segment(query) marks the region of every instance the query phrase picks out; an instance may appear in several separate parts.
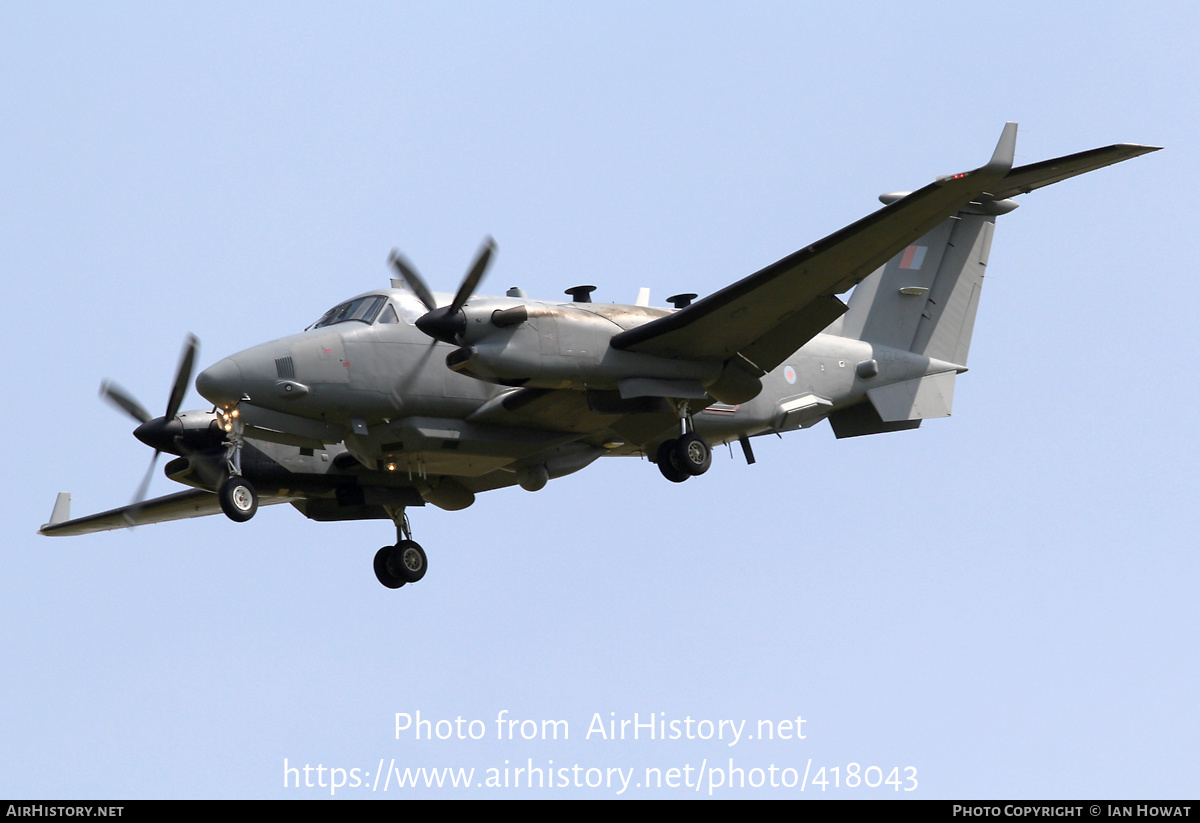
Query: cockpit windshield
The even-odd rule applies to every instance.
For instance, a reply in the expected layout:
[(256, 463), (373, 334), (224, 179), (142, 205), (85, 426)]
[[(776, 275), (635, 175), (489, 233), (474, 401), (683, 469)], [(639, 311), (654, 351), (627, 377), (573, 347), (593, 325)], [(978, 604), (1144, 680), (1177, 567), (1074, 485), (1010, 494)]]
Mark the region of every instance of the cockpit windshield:
[(327, 312), (314, 324), (312, 328), (321, 328), (349, 321), (356, 321), (371, 324), (387, 302), (387, 298), (380, 295), (368, 295), (340, 304)]

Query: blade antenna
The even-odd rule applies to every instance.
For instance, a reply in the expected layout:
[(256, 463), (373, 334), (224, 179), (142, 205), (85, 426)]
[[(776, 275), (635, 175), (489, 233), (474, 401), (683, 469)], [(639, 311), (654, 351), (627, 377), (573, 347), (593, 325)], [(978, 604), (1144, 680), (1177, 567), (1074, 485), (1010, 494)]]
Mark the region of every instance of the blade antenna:
[(415, 269), (407, 259), (394, 248), (389, 255), (388, 261), (425, 306), (429, 312), (437, 308), (433, 295)]

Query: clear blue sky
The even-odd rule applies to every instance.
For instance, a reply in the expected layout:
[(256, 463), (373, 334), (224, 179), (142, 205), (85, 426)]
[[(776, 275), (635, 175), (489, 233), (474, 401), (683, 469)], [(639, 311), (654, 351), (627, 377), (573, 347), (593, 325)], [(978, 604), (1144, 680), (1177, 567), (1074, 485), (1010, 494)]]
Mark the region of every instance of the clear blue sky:
[[(0, 577), (0, 797), (327, 797), (330, 788), (284, 789), (285, 766), (337, 767), (369, 784), (384, 767), (516, 768), (625, 769), (713, 768), (827, 770), (830, 797), (897, 796), (891, 788), (832, 788), (832, 769), (915, 767), (918, 797), (1196, 797), (1199, 754), (1197, 577), (1194, 199), (1197, 175), (1197, 13), (1193, 4), (1001, 4), (614, 4), (14, 4), (0, 6), (0, 239), (8, 336), (2, 386), (9, 436)], [(438, 288), (453, 289), (485, 233), (500, 244), (487, 286), (550, 297), (577, 283), (597, 283), (596, 300), (630, 302), (647, 285), (656, 305), (678, 291), (709, 293), (874, 210), (879, 192), (909, 189), (986, 161), (1006, 120), (1020, 121), (1019, 164), (1117, 142), (1156, 143), (1167, 150), (1030, 194), (998, 226), (969, 366), (957, 389), (953, 416), (911, 432), (837, 442), (827, 426), (757, 442), (757, 465), (719, 455), (707, 476), (676, 487), (644, 461), (607, 460), (538, 492), (496, 491), (459, 514), (428, 508), (410, 512), (432, 568), (422, 584), (391, 593), (375, 582), (370, 558), (395, 535), (388, 523), (315, 524), (280, 506), (241, 526), (218, 517), (70, 539), (36, 537), (59, 491), (72, 490), (77, 515), (126, 503), (151, 455), (95, 390), (109, 376), (161, 412), (185, 333), (201, 337), (201, 363), (304, 327), (336, 301), (386, 282), (388, 249), (400, 246)], [(586, 740), (592, 716), (631, 718), (673, 720), (803, 720), (804, 740)], [(396, 740), (396, 713), (484, 722), (484, 740)], [(570, 740), (495, 740), (498, 713), (513, 719), (567, 720)], [(432, 796), (614, 796), (603, 788), (420, 790)], [(694, 789), (631, 787), (624, 796), (695, 796)], [(717, 796), (800, 796), (798, 789), (745, 788)], [(406, 794), (345, 787), (336, 796), (395, 798)], [(173, 490), (160, 474), (150, 493)]]

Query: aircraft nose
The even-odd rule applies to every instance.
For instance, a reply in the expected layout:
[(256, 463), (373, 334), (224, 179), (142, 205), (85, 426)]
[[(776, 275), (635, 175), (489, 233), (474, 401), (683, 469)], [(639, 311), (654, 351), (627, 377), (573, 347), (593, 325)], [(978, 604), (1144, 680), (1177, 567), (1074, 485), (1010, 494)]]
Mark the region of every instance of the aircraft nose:
[(243, 377), (239, 365), (230, 358), (225, 358), (201, 372), (196, 379), (196, 389), (204, 397), (217, 406), (228, 407), (237, 402), (242, 396)]

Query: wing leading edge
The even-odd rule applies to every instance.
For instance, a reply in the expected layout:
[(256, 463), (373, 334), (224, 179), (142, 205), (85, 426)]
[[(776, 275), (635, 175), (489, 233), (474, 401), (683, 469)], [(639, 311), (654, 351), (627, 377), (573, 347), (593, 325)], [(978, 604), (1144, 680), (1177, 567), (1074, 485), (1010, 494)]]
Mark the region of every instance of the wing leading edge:
[[(193, 489), (79, 518), (69, 520), (69, 494), (59, 493), (50, 521), (39, 529), (39, 534), (47, 536), (70, 536), (210, 515), (222, 512), (217, 494), (204, 490)], [(287, 502), (287, 499), (260, 499), (260, 505)]]
[(991, 160), (976, 170), (941, 178), (809, 246), (674, 313), (617, 335), (612, 341), (613, 348), (680, 359), (725, 361), (738, 356), (764, 373), (770, 371), (845, 312), (846, 306), (836, 295), (844, 293), (947, 218), (974, 203), (1001, 199), (1156, 150), (1157, 147), (1120, 144), (1012, 169), (1017, 123), (1006, 124)]

